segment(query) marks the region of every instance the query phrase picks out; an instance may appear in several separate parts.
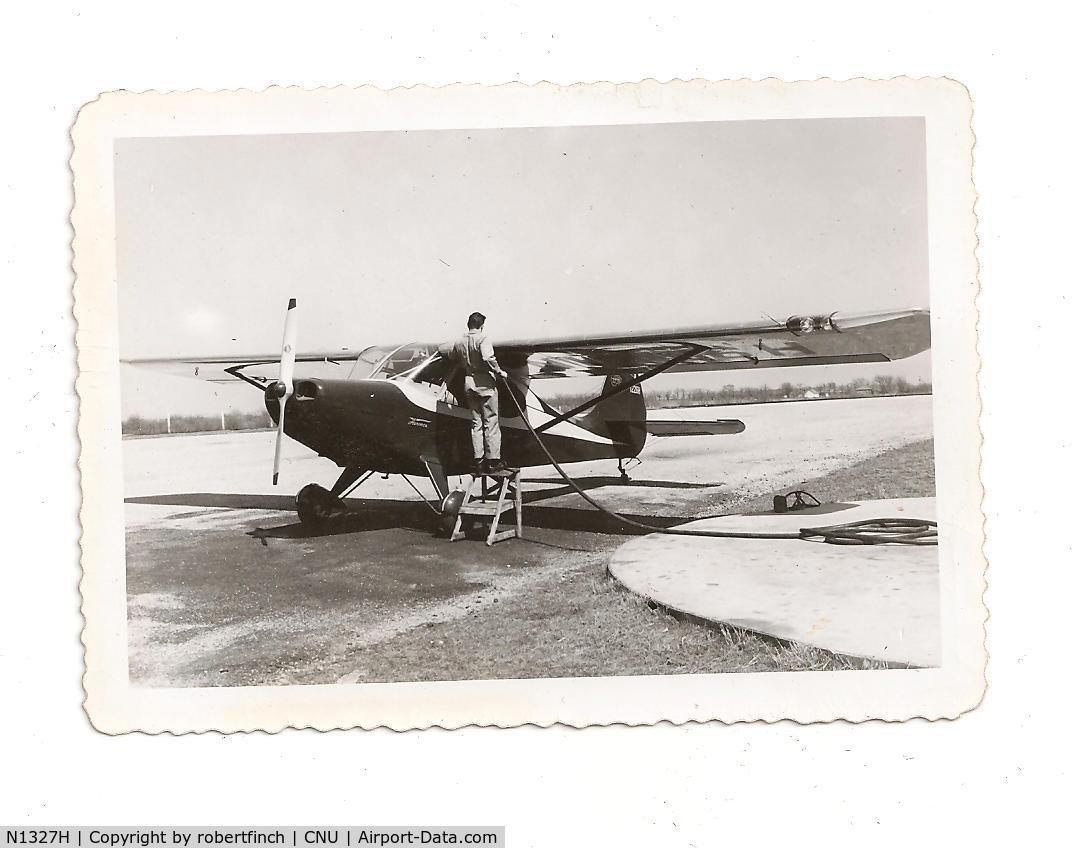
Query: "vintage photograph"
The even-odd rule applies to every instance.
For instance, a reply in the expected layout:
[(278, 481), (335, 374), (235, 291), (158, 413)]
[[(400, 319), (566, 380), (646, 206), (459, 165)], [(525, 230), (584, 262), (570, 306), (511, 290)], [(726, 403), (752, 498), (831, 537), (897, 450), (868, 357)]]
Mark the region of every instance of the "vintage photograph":
[[(465, 123), (473, 91), (460, 97), (458, 126), (264, 127), (243, 131), (184, 94), (207, 124), (175, 133), (113, 123), (101, 140), (108, 157), (110, 235), (90, 249), (108, 254), (112, 300), (80, 291), (80, 309), (106, 308), (110, 342), (95, 352), (107, 373), (108, 487), (86, 491), (87, 500), (108, 499), (122, 526), (109, 528), (122, 561), (108, 563), (113, 635), (110, 674), (132, 698), (163, 702), (186, 693), (317, 691), (386, 693), (381, 684), (645, 681), (782, 678), (804, 680), (842, 716), (836, 692), (897, 685), (910, 672), (972, 674), (982, 658), (967, 660), (947, 636), (963, 626), (942, 563), (974, 538), (973, 485), (943, 488), (935, 454), (969, 450), (978, 438), (974, 407), (948, 412), (976, 387), (962, 339), (973, 338), (972, 311), (960, 313), (966, 331), (940, 347), (939, 290), (952, 286), (933, 266), (946, 219), (935, 220), (935, 142), (926, 109), (759, 117), (647, 116), (528, 121)], [(948, 514), (961, 514), (965, 526), (947, 536)], [(970, 204), (953, 229), (970, 233)], [(949, 100), (955, 93), (933, 85), (919, 90)]]

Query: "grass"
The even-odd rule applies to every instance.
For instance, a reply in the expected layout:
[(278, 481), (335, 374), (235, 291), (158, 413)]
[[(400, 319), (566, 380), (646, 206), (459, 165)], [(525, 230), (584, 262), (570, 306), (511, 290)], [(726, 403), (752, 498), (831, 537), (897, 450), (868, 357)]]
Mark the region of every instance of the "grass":
[(809, 646), (784, 644), (729, 626), (714, 627), (678, 619), (648, 605), (643, 599), (621, 588), (598, 568), (565, 572), (500, 603), (484, 607), (464, 619), (440, 625), (429, 624), (351, 657), (353, 665), (363, 670), (362, 681), (433, 680), (710, 673), (714, 672), (824, 670), (873, 667), (871, 663), (841, 656)]
[[(928, 439), (887, 451), (855, 464), (805, 482), (801, 487), (824, 502), (907, 497), (933, 497), (935, 493), (934, 451), (933, 440)], [(773, 493), (750, 499), (735, 507), (735, 511), (747, 512), (771, 509)]]
[[(439, 624), (427, 624), (370, 647), (355, 649), (345, 655), (339, 667), (358, 671), (361, 682), (705, 673), (717, 672), (798, 671), (881, 668), (885, 665), (843, 656), (809, 646), (782, 642), (732, 627), (716, 626), (678, 619), (624, 589), (605, 573), (609, 556), (621, 542), (621, 537), (596, 535), (596, 547), (580, 556), (564, 551), (541, 568), (547, 571), (521, 592), (486, 598), (463, 618)], [(804, 487), (822, 500), (843, 500), (934, 496), (933, 444), (929, 439), (890, 451), (808, 482)], [(773, 493), (741, 504), (741, 511), (769, 510)]]

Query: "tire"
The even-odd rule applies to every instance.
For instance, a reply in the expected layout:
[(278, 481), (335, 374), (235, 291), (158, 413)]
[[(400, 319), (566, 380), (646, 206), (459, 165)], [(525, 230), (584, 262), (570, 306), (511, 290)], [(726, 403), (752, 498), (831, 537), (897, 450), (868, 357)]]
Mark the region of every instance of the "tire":
[(452, 534), (456, 521), (464, 496), (461, 491), (451, 491), (443, 500), (439, 520), (440, 533), (447, 538)]
[(302, 524), (310, 526), (320, 526), (338, 513), (340, 505), (338, 501), (328, 490), (317, 484), (308, 484), (299, 491), (295, 498), (297, 514)]

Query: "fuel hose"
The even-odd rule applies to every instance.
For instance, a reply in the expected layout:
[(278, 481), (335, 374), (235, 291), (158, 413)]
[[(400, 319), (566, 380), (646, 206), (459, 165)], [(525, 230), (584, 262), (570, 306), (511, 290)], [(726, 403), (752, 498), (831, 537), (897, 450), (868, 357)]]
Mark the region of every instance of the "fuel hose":
[(937, 545), (937, 523), (933, 521), (907, 518), (873, 519), (815, 528), (802, 527), (797, 532), (765, 533), (761, 532), (727, 531), (677, 526), (657, 527), (621, 515), (597, 502), (572, 479), (552, 454), (528, 419), (525, 406), (518, 398), (509, 380), (502, 378), (524, 424), (548, 460), (568, 486), (593, 507), (623, 525), (658, 534), (723, 538), (777, 540), (800, 539), (821, 539), (830, 544), (851, 545), (897, 544), (906, 545)]

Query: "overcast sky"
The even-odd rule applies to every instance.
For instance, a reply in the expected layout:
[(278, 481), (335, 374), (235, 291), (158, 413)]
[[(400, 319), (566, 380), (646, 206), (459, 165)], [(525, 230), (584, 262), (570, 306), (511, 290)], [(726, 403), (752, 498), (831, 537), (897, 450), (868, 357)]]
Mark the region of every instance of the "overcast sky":
[[(485, 312), (493, 339), (595, 331), (635, 330), (802, 314), (928, 306), (924, 126), (920, 118), (822, 119), (590, 127), (128, 139), (116, 143), (116, 200), (121, 350), (124, 357), (263, 352), (278, 349), (286, 301), (299, 299), (299, 349), (357, 348), (376, 343), (447, 339), (463, 328), (469, 311)], [(255, 409), (260, 396), (248, 388), (217, 397), (214, 388), (123, 369), (124, 413), (161, 414), (161, 403), (197, 412), (232, 405)], [(808, 369), (763, 373), (750, 382), (804, 382), (872, 373), (838, 367), (821, 376)], [(914, 377), (929, 375), (929, 354), (881, 371)], [(750, 378), (735, 373), (718, 377), (741, 385)]]

